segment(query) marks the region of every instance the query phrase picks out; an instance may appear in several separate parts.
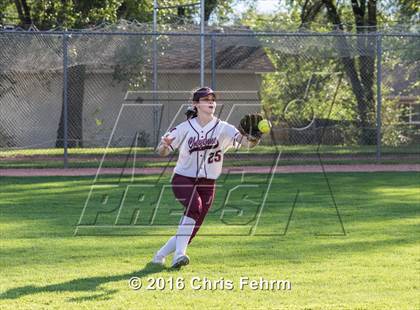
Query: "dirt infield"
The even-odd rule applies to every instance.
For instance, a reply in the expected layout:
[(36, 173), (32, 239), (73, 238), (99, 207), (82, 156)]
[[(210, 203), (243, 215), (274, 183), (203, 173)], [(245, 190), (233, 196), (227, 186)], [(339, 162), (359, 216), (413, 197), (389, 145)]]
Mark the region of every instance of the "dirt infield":
[[(162, 168), (142, 168), (130, 169), (116, 168), (101, 168), (99, 171), (95, 168), (73, 168), (69, 169), (55, 168), (48, 168), (46, 169), (0, 169), (0, 176), (16, 176), (20, 177), (41, 176), (82, 176), (107, 175), (118, 175), (122, 173), (125, 175), (143, 175), (157, 174), (166, 173), (172, 173), (173, 168), (164, 169)], [(340, 172), (420, 172), (420, 164), (402, 164), (394, 165), (372, 164), (360, 164), (356, 165), (323, 165), (324, 171), (329, 173)], [(293, 165), (289, 166), (278, 166), (275, 173), (321, 173), (323, 170), (321, 165)], [(263, 174), (272, 172), (272, 167), (258, 166), (246, 166), (242, 167), (227, 167), (223, 168), (223, 173), (230, 173), (235, 174), (244, 173), (261, 173)]]

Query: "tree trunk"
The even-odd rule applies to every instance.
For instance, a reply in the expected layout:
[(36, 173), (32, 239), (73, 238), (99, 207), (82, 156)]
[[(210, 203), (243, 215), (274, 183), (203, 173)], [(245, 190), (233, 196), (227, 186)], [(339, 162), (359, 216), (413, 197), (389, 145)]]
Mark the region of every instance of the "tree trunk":
[(216, 0), (208, 0), (204, 2), (205, 8), (205, 14), (204, 19), (206, 23), (207, 24), (209, 20), (211, 14), (216, 8), (218, 4), (218, 1)]
[(32, 21), (31, 17), (30, 8), (28, 5), (26, 0), (21, 0), (22, 6), (24, 13), (25, 23), (28, 27), (32, 25)]
[(374, 88), (375, 74), (376, 38), (366, 35), (370, 32), (376, 32), (376, 1), (369, 0), (367, 8), (368, 12), (366, 15), (366, 1), (361, 1), (359, 6), (356, 1), (353, 1), (353, 13), (355, 17), (356, 27), (357, 33), (361, 35), (358, 39), (358, 49), (361, 54), (359, 58), (359, 66), (360, 78), (362, 86), (363, 96), (366, 102), (362, 105), (358, 105), (358, 112), (360, 119), (361, 133), (360, 142), (363, 144), (376, 144), (375, 123), (375, 101)]
[(27, 0), (14, 0), (15, 5), (18, 16), (20, 21), (20, 25), (25, 29), (27, 29), (32, 25), (32, 21), (30, 11), (30, 9), (26, 1)]
[[(345, 37), (338, 36), (337, 39), (339, 51), (341, 51), (342, 56), (341, 60), (344, 66), (345, 71), (350, 80), (351, 86), (357, 102), (358, 124), (360, 128), (359, 143), (364, 145), (369, 144), (375, 144), (376, 138), (374, 124), (374, 119), (375, 101), (373, 87), (374, 82), (375, 58), (375, 48), (374, 37), (362, 36), (358, 38), (358, 47), (361, 54), (359, 57), (358, 70), (357, 69), (355, 60), (352, 56), (345, 53), (351, 49)], [(369, 28), (365, 28), (365, 1), (362, 0), (360, 6), (356, 0), (352, 0), (352, 4), (353, 12), (357, 26), (357, 31), (361, 34)], [(344, 30), (336, 8), (331, 0), (322, 0), (327, 9), (328, 16), (332, 23), (337, 26), (339, 30)], [(372, 9), (372, 3), (368, 3), (369, 13), (369, 18), (375, 15), (375, 26), (376, 24), (376, 13)], [(376, 7), (376, 3), (373, 5)]]
[[(86, 69), (85, 65), (77, 65), (68, 68), (68, 87), (67, 91), (68, 105), (68, 109), (67, 113), (68, 117), (68, 147), (83, 147), (83, 107), (84, 93), (85, 75)], [(57, 135), (56, 147), (64, 147), (64, 104), (63, 104)]]

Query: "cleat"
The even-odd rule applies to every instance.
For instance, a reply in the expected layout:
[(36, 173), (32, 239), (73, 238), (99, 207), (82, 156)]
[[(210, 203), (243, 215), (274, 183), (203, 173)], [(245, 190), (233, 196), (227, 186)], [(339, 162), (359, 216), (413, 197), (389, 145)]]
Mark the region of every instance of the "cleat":
[(172, 268), (179, 268), (183, 266), (188, 265), (190, 260), (189, 261), (189, 257), (186, 255), (181, 255), (174, 257), (174, 258), (172, 262)]

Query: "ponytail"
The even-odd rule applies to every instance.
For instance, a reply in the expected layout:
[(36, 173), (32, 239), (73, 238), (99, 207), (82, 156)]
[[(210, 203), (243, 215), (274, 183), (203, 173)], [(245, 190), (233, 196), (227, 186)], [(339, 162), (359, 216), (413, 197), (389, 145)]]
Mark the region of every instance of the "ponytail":
[(198, 113), (197, 115), (198, 111), (197, 113), (197, 108), (193, 106), (190, 106), (185, 113), (185, 114), (187, 118), (187, 119), (191, 119), (195, 117), (197, 117)]

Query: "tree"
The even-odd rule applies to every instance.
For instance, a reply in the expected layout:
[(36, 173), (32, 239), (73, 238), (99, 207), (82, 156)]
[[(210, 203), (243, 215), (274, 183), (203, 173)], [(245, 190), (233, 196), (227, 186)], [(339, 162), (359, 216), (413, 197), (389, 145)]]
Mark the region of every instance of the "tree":
[[(358, 120), (359, 126), (361, 130), (359, 140), (361, 144), (375, 144), (375, 135), (373, 129), (375, 126), (375, 99), (373, 86), (375, 79), (375, 38), (364, 35), (370, 32), (375, 32), (377, 29), (377, 5), (376, 0), (351, 0), (352, 9), (356, 31), (360, 36), (357, 37), (357, 47), (360, 53), (358, 57), (346, 53), (350, 48), (350, 44), (345, 36), (341, 36), (337, 37), (337, 47), (342, 53), (341, 61), (346, 74), (351, 84), (353, 92), (357, 102)], [(344, 25), (338, 9), (334, 0), (321, 0), (313, 1), (307, 0), (302, 4), (301, 17), (302, 24), (307, 25), (314, 21), (318, 14), (322, 14), (322, 9), (325, 9), (326, 16), (334, 31), (344, 31)]]
[(397, 24), (414, 24), (418, 23), (420, 16), (420, 9), (417, 0), (384, 0), (379, 3), (382, 5), (384, 11), (387, 12), (386, 20), (393, 22)]
[[(301, 10), (300, 18), (302, 26), (311, 28), (311, 23), (317, 20), (318, 17), (324, 18), (328, 21), (333, 31), (339, 31), (352, 30), (352, 26), (348, 27), (347, 24), (354, 24), (354, 29), (359, 36), (357, 38), (357, 48), (360, 53), (358, 56), (345, 55), (345, 51), (350, 49), (351, 44), (346, 36), (338, 37), (337, 42), (337, 46), (339, 50), (344, 51), (341, 58), (342, 65), (351, 84), (354, 95), (357, 103), (358, 121), (360, 129), (359, 143), (364, 144), (375, 144), (375, 135), (372, 129), (375, 127), (375, 98), (374, 89), (376, 68), (375, 63), (376, 54), (375, 50), (376, 46), (375, 38), (367, 34), (377, 31), (378, 21), (379, 16), (383, 22), (394, 19), (402, 21), (408, 21), (414, 16), (418, 15), (418, 7), (413, 0), (387, 1), (382, 4), (383, 11), (378, 13), (378, 4), (376, 0), (353, 0), (346, 2), (341, 1), (341, 7), (338, 6), (339, 1), (331, 0), (306, 0), (304, 1), (291, 1), (288, 3), (300, 6)], [(353, 21), (349, 20), (351, 17)]]
[[(180, 4), (177, 8), (177, 16), (180, 20), (181, 23), (185, 23), (185, 21), (192, 21), (192, 17), (194, 10), (188, 8), (191, 8), (191, 4), (185, 3), (187, 4)], [(207, 0), (206, 2), (205, 0), (204, 15), (204, 19), (207, 24), (208, 22), (212, 13), (216, 8), (218, 4), (218, 0)], [(193, 5), (197, 8), (199, 8), (199, 6), (197, 5)]]
[[(46, 30), (59, 27), (64, 28), (81, 28), (90, 27), (104, 21), (109, 22), (115, 22), (120, 18), (133, 16), (139, 20), (148, 22), (151, 18), (150, 8), (151, 9), (150, 1), (141, 1), (127, 0), (122, 2), (117, 0), (103, 1), (58, 0), (48, 1), (39, 1), (29, 2), (26, 0), (13, 0), (15, 10), (19, 21), (19, 26), (25, 29), (34, 26), (40, 30)], [(83, 146), (83, 130), (82, 126), (85, 77), (86, 67), (83, 62), (68, 66), (68, 86), (67, 90), (68, 104), (68, 146), (71, 147)], [(56, 147), (63, 147), (64, 143), (64, 107), (63, 105), (57, 134)], [(129, 15), (133, 12), (138, 13), (138, 15)], [(10, 8), (12, 0), (8, 7)]]
[[(172, 7), (172, 9), (166, 9), (158, 11), (164, 16), (159, 15), (165, 23), (178, 24), (190, 24), (200, 20), (200, 5), (199, 1), (183, 0), (161, 0), (158, 2), (160, 7)], [(207, 25), (213, 20), (220, 23), (229, 20), (230, 16), (233, 12), (232, 3), (244, 2), (245, 3), (250, 0), (205, 0), (204, 5), (205, 6), (204, 10), (205, 14), (204, 19)]]
[[(267, 15), (259, 14), (254, 10), (250, 10), (244, 14), (239, 23), (248, 25), (253, 29), (258, 31), (279, 32), (289, 31), (346, 32), (355, 32), (361, 35), (358, 39), (347, 37), (320, 37), (313, 43), (310, 38), (300, 40), (298, 36), (282, 40), (267, 37), (268, 43), (265, 49), (276, 69), (276, 74), (265, 74), (263, 81), (262, 96), (263, 102), (276, 114), (282, 117), (286, 105), (292, 100), (299, 100), (305, 91), (305, 87), (311, 81), (312, 73), (319, 69), (328, 72), (343, 71), (346, 77), (340, 89), (337, 102), (340, 106), (340, 111), (335, 111), (344, 122), (355, 121), (359, 129), (348, 135), (350, 143), (356, 142), (353, 137), (358, 137), (358, 143), (367, 144), (375, 143), (376, 134), (368, 128), (375, 127), (375, 72), (376, 40), (368, 38), (369, 32), (377, 31), (377, 27), (398, 20), (412, 20), (413, 16), (417, 16), (412, 1), (384, 1), (376, 6), (375, 1), (326, 1), (293, 0), (287, 2), (287, 13), (283, 10)], [(404, 41), (406, 48), (402, 49), (396, 57), (413, 59), (417, 49), (414, 45), (416, 40)], [(330, 89), (336, 81), (324, 79), (322, 83), (323, 87), (319, 91), (320, 98), (325, 98), (325, 89)], [(322, 105), (322, 101), (317, 101), (316, 96), (309, 94), (304, 103), (316, 110), (315, 104)], [(328, 52), (335, 52), (339, 53), (328, 60)], [(389, 48), (390, 41), (388, 37), (384, 42)], [(309, 46), (316, 46), (317, 50), (311, 51)], [(383, 92), (385, 97), (386, 88), (384, 84)], [(387, 55), (384, 51), (383, 61)], [(281, 84), (281, 92), (277, 86)], [(299, 116), (306, 116), (300, 112)], [(264, 42), (263, 37), (259, 40)]]
[[(15, 0), (0, 0), (0, 8), (8, 11), (17, 18), (19, 26), (25, 29), (35, 26), (38, 30), (47, 30), (57, 28), (67, 28), (79, 29), (93, 26), (103, 22), (115, 23), (121, 19), (135, 20), (145, 23), (151, 23), (153, 16), (153, 1), (147, 0), (110, 0), (106, 1), (94, 0), (61, 0), (39, 1)], [(84, 83), (86, 68), (83, 62), (78, 62), (68, 67), (68, 122), (69, 126), (68, 131), (69, 147), (83, 146), (82, 126), (83, 112)], [(129, 79), (133, 78), (133, 70), (137, 70), (138, 80), (142, 77), (141, 68), (144, 64), (144, 59), (137, 59), (146, 53), (141, 53), (141, 49), (126, 45), (126, 50), (122, 50), (117, 53), (119, 58), (118, 63), (115, 69), (117, 80), (125, 77)], [(205, 17), (206, 22), (217, 9), (220, 16), (225, 16), (233, 0), (206, 0)], [(64, 135), (64, 110), (62, 110), (57, 136), (56, 147), (62, 147)], [(167, 0), (159, 0), (159, 6), (173, 6), (175, 1)], [(164, 16), (169, 16), (174, 12), (164, 10), (158, 15), (163, 15), (163, 20), (171, 20)], [(189, 0), (179, 0), (175, 3), (182, 5), (192, 2)], [(183, 14), (194, 14), (191, 10)], [(125, 74), (121, 70), (131, 71)]]

